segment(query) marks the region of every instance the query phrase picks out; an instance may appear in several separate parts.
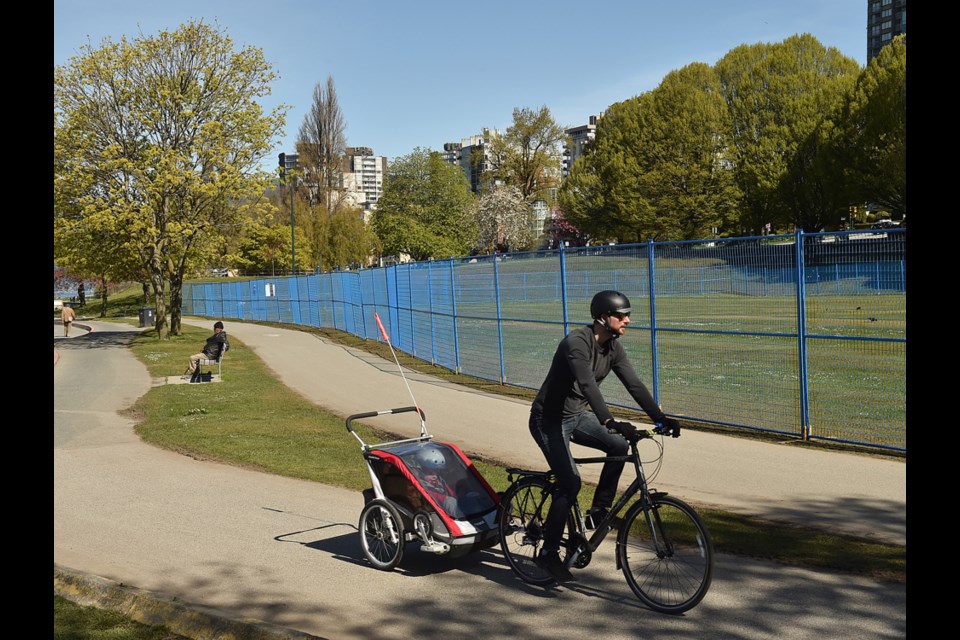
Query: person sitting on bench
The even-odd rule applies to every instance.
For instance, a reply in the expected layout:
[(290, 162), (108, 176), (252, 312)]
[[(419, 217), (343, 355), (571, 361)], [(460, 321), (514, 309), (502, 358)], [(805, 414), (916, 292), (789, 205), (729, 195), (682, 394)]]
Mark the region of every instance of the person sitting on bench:
[(194, 381), (195, 377), (199, 382), (200, 367), (200, 363), (202, 359), (217, 360), (229, 349), (229, 344), (223, 323), (218, 320), (214, 325), (214, 334), (208, 338), (202, 351), (190, 356), (188, 367), (183, 377), (184, 380)]

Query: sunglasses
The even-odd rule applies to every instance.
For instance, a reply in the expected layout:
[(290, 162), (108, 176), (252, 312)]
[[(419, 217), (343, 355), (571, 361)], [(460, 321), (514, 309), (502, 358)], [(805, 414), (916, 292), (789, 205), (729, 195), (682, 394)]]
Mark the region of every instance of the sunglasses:
[(608, 315), (615, 317), (619, 320), (623, 320), (630, 317), (630, 312), (612, 312)]

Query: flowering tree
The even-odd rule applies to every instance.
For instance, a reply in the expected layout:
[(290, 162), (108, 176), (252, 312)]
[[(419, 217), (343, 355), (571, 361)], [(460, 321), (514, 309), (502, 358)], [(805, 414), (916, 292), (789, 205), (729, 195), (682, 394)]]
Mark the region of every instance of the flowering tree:
[(533, 214), (531, 209), (519, 188), (512, 186), (498, 185), (483, 193), (478, 199), (474, 207), (474, 212), (480, 236), (479, 247), (488, 252), (505, 248), (523, 250), (528, 249), (534, 240)]

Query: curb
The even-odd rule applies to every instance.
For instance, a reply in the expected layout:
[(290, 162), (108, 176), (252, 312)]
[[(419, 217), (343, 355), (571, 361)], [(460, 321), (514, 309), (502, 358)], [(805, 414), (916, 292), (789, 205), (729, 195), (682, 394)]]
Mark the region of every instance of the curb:
[(83, 573), (54, 564), (54, 593), (82, 606), (91, 606), (116, 612), (143, 624), (153, 626), (162, 625), (172, 632), (193, 640), (325, 640), (321, 637), (288, 629), (253, 619), (237, 620), (211, 608), (184, 603), (175, 598), (159, 595), (104, 578)]

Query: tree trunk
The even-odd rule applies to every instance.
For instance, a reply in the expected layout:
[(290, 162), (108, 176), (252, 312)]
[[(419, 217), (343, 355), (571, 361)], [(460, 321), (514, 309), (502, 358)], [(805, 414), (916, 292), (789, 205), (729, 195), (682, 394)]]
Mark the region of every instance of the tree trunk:
[(168, 330), (164, 295), (165, 289), (163, 275), (162, 271), (157, 264), (150, 264), (151, 269), (150, 280), (154, 290), (155, 314), (155, 328), (160, 339), (166, 339), (168, 336)]
[(107, 280), (105, 276), (101, 276), (100, 296), (101, 302), (101, 307), (100, 318), (106, 318), (107, 300), (108, 295), (107, 292)]
[(170, 334), (175, 335), (182, 335), (182, 279), (178, 274), (171, 277), (170, 288), (171, 288), (170, 323)]

